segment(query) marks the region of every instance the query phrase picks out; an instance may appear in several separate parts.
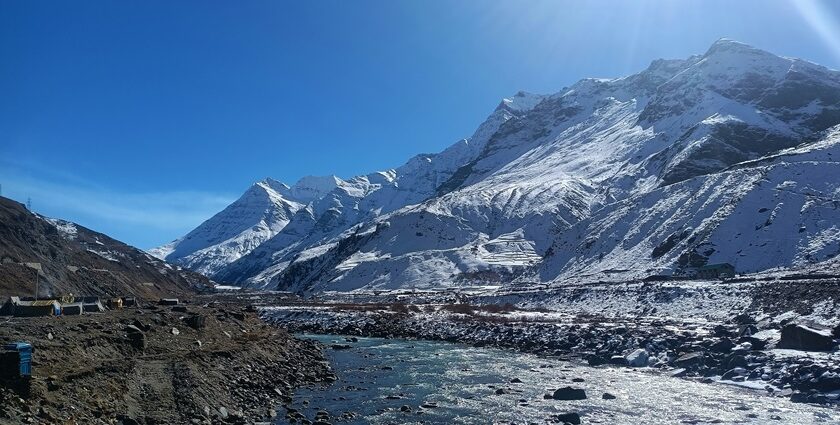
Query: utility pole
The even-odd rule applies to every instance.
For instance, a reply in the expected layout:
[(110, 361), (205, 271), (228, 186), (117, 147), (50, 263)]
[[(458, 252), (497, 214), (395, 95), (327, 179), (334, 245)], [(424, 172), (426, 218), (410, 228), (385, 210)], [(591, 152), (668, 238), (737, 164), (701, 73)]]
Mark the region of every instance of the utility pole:
[(36, 302), (38, 300), (39, 286), (39, 271), (37, 268), (33, 268), (33, 269), (35, 272), (35, 298)]
[(29, 211), (32, 211), (31, 200), (32, 199), (28, 197), (26, 206)]

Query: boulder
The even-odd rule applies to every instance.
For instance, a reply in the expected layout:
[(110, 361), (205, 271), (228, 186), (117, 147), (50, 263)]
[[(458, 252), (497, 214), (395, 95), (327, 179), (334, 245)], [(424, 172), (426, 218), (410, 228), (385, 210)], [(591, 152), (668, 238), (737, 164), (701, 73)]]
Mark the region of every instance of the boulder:
[(674, 361), (674, 364), (682, 368), (686, 368), (701, 365), (703, 362), (703, 353), (699, 352), (691, 352), (693, 353), (688, 353), (681, 356)]
[(731, 351), (734, 347), (734, 343), (728, 338), (722, 338), (710, 346), (710, 349), (715, 352), (722, 353), (727, 353)]
[(587, 362), (589, 366), (599, 366), (607, 363), (608, 361), (602, 357), (595, 354), (591, 354), (586, 357)]
[(763, 350), (767, 345), (767, 341), (750, 336), (748, 337), (742, 337), (738, 339), (739, 345), (745, 343), (751, 343), (751, 350)]
[(587, 398), (584, 390), (579, 388), (567, 387), (556, 389), (552, 395), (553, 400), (582, 400)]
[(824, 392), (830, 392), (840, 390), (840, 374), (825, 371), (819, 376), (815, 380), (813, 387), (818, 390)]
[(783, 327), (781, 331), (781, 338), (777, 346), (779, 348), (792, 349), (808, 351), (831, 351), (835, 344), (830, 330), (820, 330), (801, 324), (788, 324)]
[(742, 376), (746, 374), (747, 373), (746, 369), (740, 367), (736, 367), (731, 369), (724, 373), (721, 377), (722, 380), (731, 380), (735, 377), (738, 376)]
[(633, 367), (643, 367), (648, 365), (649, 355), (647, 351), (643, 349), (636, 349), (625, 357), (626, 362), (628, 366)]
[(552, 418), (556, 421), (562, 423), (577, 425), (581, 424), (581, 419), (579, 414), (575, 412), (567, 412), (569, 413), (564, 413), (553, 415)]

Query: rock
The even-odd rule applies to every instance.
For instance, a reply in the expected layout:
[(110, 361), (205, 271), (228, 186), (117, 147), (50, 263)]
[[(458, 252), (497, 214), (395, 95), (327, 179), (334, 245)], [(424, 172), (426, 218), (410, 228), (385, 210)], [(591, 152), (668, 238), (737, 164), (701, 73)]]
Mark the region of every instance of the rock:
[(832, 334), (835, 338), (840, 339), (840, 324), (839, 324), (833, 328), (832, 333)]
[(710, 350), (721, 353), (727, 353), (731, 351), (734, 347), (734, 343), (728, 338), (722, 338), (710, 346)]
[(731, 331), (726, 326), (722, 325), (718, 325), (713, 328), (713, 334), (718, 337), (731, 337), (733, 336)]
[(625, 357), (620, 355), (616, 355), (611, 357), (610, 356), (609, 363), (615, 365), (625, 366), (627, 365), (627, 361)]
[(523, 381), (521, 379), (517, 378), (514, 378), (509, 381), (511, 383), (522, 383)]
[(53, 340), (54, 338), (53, 334), (51, 332), (47, 334), (47, 339), (49, 340)]
[(752, 350), (753, 348), (752, 343), (748, 342), (742, 342), (744, 343), (740, 343), (732, 348), (731, 352), (741, 354), (745, 354)]
[(744, 325), (739, 328), (740, 329), (739, 334), (741, 336), (750, 336), (758, 332), (758, 328), (754, 325), (752, 324), (748, 324), (750, 325)]
[(681, 356), (674, 361), (677, 366), (685, 368), (697, 366), (703, 364), (703, 353), (699, 352), (695, 352), (691, 353), (688, 353)]
[(813, 387), (818, 390), (824, 392), (830, 392), (840, 390), (840, 375), (836, 373), (825, 371), (821, 375), (817, 377), (815, 382), (813, 383)]
[(722, 380), (732, 380), (734, 377), (738, 376), (742, 376), (746, 374), (746, 369), (740, 367), (736, 367), (731, 369), (724, 373), (721, 377)]
[(745, 313), (743, 313), (736, 316), (732, 319), (733, 322), (740, 325), (755, 324), (757, 323), (755, 319), (751, 316)]
[(602, 357), (594, 354), (591, 354), (586, 357), (587, 362), (589, 366), (598, 366), (606, 364), (608, 361)]
[(581, 419), (579, 414), (575, 412), (569, 412), (567, 413), (563, 413), (551, 416), (553, 417), (551, 418), (558, 422), (569, 424), (577, 425), (581, 424)]
[(625, 360), (628, 366), (635, 367), (643, 367), (648, 365), (649, 355), (647, 351), (643, 349), (637, 349), (625, 356)]
[(172, 335), (174, 335), (176, 336), (180, 334), (180, 332), (177, 328), (173, 327), (171, 330)]
[(500, 388), (495, 391), (496, 396), (497, 395), (502, 395), (507, 394), (507, 391), (504, 389)]
[(573, 377), (572, 382), (580, 383), (581, 382), (585, 382), (585, 379), (581, 378), (574, 378)]
[(411, 407), (407, 405), (404, 405), (400, 407), (400, 411), (405, 412), (409, 412), (411, 411)]
[(767, 341), (750, 336), (742, 337), (738, 339), (739, 345), (746, 343), (751, 343), (751, 350), (761, 350), (765, 349), (767, 345)]
[(135, 331), (137, 332), (129, 332), (127, 336), (128, 336), (129, 342), (132, 347), (138, 350), (144, 350), (146, 346), (145, 335), (143, 332)]
[(790, 400), (795, 403), (803, 403), (808, 402), (808, 395), (804, 393), (800, 392), (793, 392), (795, 393), (791, 394)]
[(224, 406), (220, 406), (218, 409), (218, 411), (220, 415), (223, 419), (227, 419), (227, 418), (229, 415), (228, 411)]
[(203, 315), (196, 314), (185, 318), (184, 321), (186, 325), (194, 329), (199, 330), (203, 329), (206, 324), (206, 317)]
[(831, 351), (835, 345), (830, 331), (814, 329), (814, 328), (800, 324), (788, 324), (783, 327), (781, 331), (781, 338), (776, 348), (782, 348), (809, 351)]
[(582, 400), (587, 398), (584, 390), (579, 388), (567, 387), (556, 389), (552, 395), (553, 400)]
[(334, 350), (346, 350), (352, 348), (350, 345), (346, 344), (332, 344), (330, 347)]
[(120, 414), (116, 416), (117, 422), (118, 424), (125, 425), (139, 425), (139, 422), (130, 416), (121, 414)]
[(147, 331), (151, 330), (151, 325), (142, 323), (139, 319), (135, 319), (132, 324), (134, 327), (144, 332), (149, 332)]
[(674, 370), (670, 373), (671, 378), (672, 377), (683, 377), (686, 375), (687, 371), (687, 369), (683, 368), (679, 368)]
[(142, 333), (143, 331), (138, 327), (134, 325), (127, 325), (124, 330), (128, 333)]
[(617, 397), (609, 393), (605, 393), (602, 395), (602, 399), (607, 400), (617, 399), (615, 398)]
[(745, 356), (738, 354), (733, 354), (728, 357), (726, 361), (726, 365), (730, 368), (743, 368), (747, 366), (748, 362)]

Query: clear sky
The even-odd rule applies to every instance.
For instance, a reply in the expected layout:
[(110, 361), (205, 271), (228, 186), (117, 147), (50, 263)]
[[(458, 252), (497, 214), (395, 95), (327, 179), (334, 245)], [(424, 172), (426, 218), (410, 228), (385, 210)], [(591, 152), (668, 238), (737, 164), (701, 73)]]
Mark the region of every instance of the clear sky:
[(254, 181), (270, 176), (291, 184), (304, 175), (334, 174), (344, 177), (395, 167), (417, 153), (438, 151), (471, 133), (502, 99), (520, 90), (551, 94), (583, 77), (618, 77), (644, 69), (655, 58), (680, 58), (704, 52), (714, 40), (726, 36), (779, 54), (802, 58), (840, 69), (840, 2), (751, 0), (523, 1), (492, 0), (266, 1), (54, 1), (0, 0), (0, 180), (3, 195), (25, 202), (29, 196), (36, 212), (77, 222), (145, 249), (181, 236), (233, 200)]

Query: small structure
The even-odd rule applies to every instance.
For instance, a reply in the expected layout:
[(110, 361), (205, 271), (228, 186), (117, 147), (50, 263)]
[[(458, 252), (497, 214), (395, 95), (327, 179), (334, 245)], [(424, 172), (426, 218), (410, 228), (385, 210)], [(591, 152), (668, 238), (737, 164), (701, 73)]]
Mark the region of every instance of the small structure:
[(75, 315), (79, 315), (83, 314), (84, 310), (84, 306), (82, 302), (74, 302), (72, 303), (62, 304), (62, 314), (66, 316)]
[(33, 317), (59, 315), (61, 314), (61, 305), (55, 300), (25, 300), (18, 297), (10, 297), (3, 308), (4, 314), (13, 315), (17, 317)]
[(122, 297), (123, 307), (133, 307), (137, 305), (136, 298), (134, 297)]
[(93, 313), (104, 312), (105, 308), (97, 298), (95, 302), (90, 302), (86, 301), (82, 302), (83, 306), (83, 311), (87, 313)]
[(109, 309), (113, 310), (118, 309), (122, 309), (123, 307), (123, 302), (122, 298), (112, 298), (107, 301), (108, 307)]
[(10, 297), (1, 305), (0, 306), (0, 316), (12, 316), (14, 313), (14, 304), (12, 301), (12, 297)]
[(31, 366), (33, 349), (31, 344), (24, 342), (13, 342), (15, 343), (4, 344), (2, 353), (0, 351), (0, 375), (2, 378), (11, 379), (31, 376)]
[(735, 276), (735, 267), (729, 263), (720, 263), (718, 264), (710, 264), (698, 268), (695, 277), (706, 279), (731, 278)]
[(179, 300), (176, 298), (161, 298), (159, 302), (160, 305), (169, 306), (179, 305)]

